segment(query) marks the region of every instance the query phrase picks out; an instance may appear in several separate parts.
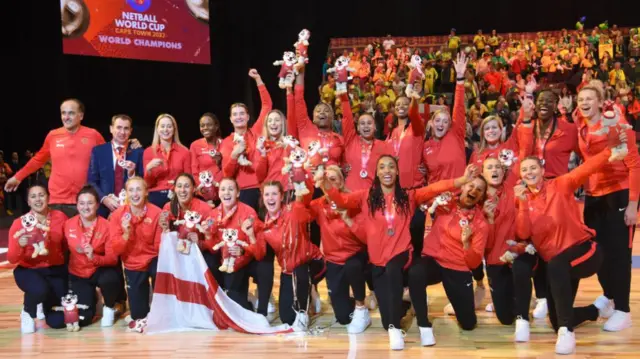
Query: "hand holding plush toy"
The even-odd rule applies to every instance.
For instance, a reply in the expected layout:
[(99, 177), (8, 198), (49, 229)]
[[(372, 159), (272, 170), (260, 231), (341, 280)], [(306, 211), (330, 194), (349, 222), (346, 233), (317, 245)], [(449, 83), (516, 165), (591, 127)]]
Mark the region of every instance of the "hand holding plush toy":
[(419, 99), (420, 97), (419, 93), (414, 90), (416, 82), (424, 80), (425, 75), (422, 69), (422, 58), (418, 55), (412, 55), (410, 63), (407, 64), (411, 70), (409, 76), (408, 84), (405, 91), (407, 96), (410, 98), (415, 98)]
[(252, 162), (247, 158), (245, 153), (246, 151), (246, 144), (245, 140), (243, 136), (236, 133), (234, 133), (233, 142), (237, 145), (235, 146), (233, 152), (238, 152), (237, 161), (240, 166), (251, 166)]
[(307, 173), (305, 169), (305, 165), (307, 161), (307, 152), (303, 149), (299, 147), (295, 147), (290, 153), (289, 156), (284, 158), (284, 165), (282, 169), (282, 174), (289, 174), (291, 183), (293, 184), (296, 197), (297, 196), (303, 196), (310, 193), (306, 185)]
[(197, 188), (199, 192), (206, 201), (214, 200), (216, 194), (214, 188), (219, 187), (219, 183), (215, 181), (212, 172), (207, 170), (208, 171), (203, 171), (199, 173), (199, 184)]
[(308, 55), (308, 49), (309, 43), (308, 41), (310, 37), (310, 31), (304, 28), (298, 35), (298, 41), (293, 44), (296, 50), (297, 59), (297, 63), (294, 68), (297, 73), (301, 72), (301, 69), (309, 62)]
[(48, 250), (45, 245), (47, 235), (50, 229), (49, 226), (38, 223), (36, 215), (31, 212), (21, 216), (21, 224), (22, 228), (14, 234), (14, 238), (17, 239), (23, 237), (27, 237), (27, 245), (32, 245), (34, 249), (32, 256), (33, 259), (40, 255), (45, 256), (49, 254)]
[(234, 265), (235, 267), (236, 256), (232, 255), (229, 251), (230, 248), (237, 246), (247, 247), (249, 244), (237, 238), (239, 234), (237, 229), (219, 229), (222, 233), (222, 240), (212, 248), (216, 251), (222, 248), (222, 252), (223, 262), (219, 269), (221, 272), (232, 273), (235, 271)]
[(314, 185), (316, 188), (320, 188), (324, 177), (324, 170), (325, 164), (328, 160), (326, 153), (329, 151), (325, 148), (322, 148), (320, 142), (316, 140), (311, 142), (308, 146), (307, 159), (305, 163), (305, 169), (312, 171), (313, 175)]
[(199, 232), (204, 234), (205, 232), (201, 225), (202, 217), (200, 213), (193, 211), (186, 211), (183, 220), (178, 220), (174, 221), (174, 225), (179, 226), (178, 233), (178, 237), (177, 252), (188, 255), (190, 251), (191, 245), (194, 241), (194, 234), (197, 242), (197, 233)]
[(626, 139), (625, 131), (633, 127), (620, 121), (620, 112), (616, 107), (614, 102), (610, 101), (606, 101), (603, 110), (602, 126), (599, 130), (591, 132), (591, 134), (598, 135), (607, 135), (610, 143), (615, 143), (611, 149), (611, 155), (608, 162), (613, 162), (618, 160), (622, 160), (628, 153), (628, 149), (626, 141), (622, 141), (620, 138)]

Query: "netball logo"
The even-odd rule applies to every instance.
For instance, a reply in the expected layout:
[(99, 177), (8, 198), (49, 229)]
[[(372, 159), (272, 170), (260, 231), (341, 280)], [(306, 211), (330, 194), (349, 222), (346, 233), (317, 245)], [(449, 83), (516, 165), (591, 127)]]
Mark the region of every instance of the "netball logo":
[(151, 5), (151, 0), (126, 0), (127, 4), (134, 10), (138, 12), (143, 12), (147, 10), (148, 10)]

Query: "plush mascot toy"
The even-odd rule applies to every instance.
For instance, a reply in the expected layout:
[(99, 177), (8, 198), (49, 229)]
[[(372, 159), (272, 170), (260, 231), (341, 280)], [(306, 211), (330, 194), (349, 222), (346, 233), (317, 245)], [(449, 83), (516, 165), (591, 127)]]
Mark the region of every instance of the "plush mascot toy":
[(418, 55), (413, 55), (409, 64), (408, 65), (411, 70), (409, 76), (408, 83), (406, 89), (406, 95), (410, 98), (421, 98), (418, 92), (414, 90), (417, 81), (421, 81), (425, 79), (425, 75), (422, 69), (422, 58)]
[(32, 256), (33, 259), (40, 255), (45, 256), (49, 254), (45, 244), (47, 235), (50, 229), (48, 224), (42, 224), (38, 223), (36, 216), (33, 212), (29, 212), (21, 217), (21, 226), (23, 227), (14, 234), (14, 238), (17, 239), (24, 235), (30, 236), (27, 244), (33, 246), (34, 250)]
[(296, 56), (293, 52), (289, 51), (285, 51), (283, 54), (282, 60), (275, 61), (273, 66), (281, 66), (281, 68), (278, 76), (279, 78), (279, 86), (281, 89), (290, 88), (293, 86), (294, 72), (294, 66), (296, 63)]
[(78, 304), (78, 300), (77, 296), (70, 291), (68, 294), (61, 298), (61, 306), (53, 307), (54, 311), (64, 311), (64, 321), (66, 325), (67, 330), (71, 332), (76, 332), (80, 330), (79, 324), (79, 320), (84, 320), (85, 317), (79, 316), (79, 309), (85, 310), (89, 308), (88, 305)]
[[(614, 139), (618, 137), (620, 132), (633, 128), (632, 126), (620, 121), (620, 113), (613, 101), (607, 100), (604, 105), (603, 112), (602, 127), (598, 130), (590, 133), (596, 135), (606, 135), (610, 138)], [(626, 143), (622, 143), (613, 148), (609, 161), (610, 162), (623, 159), (628, 153), (628, 147)]]
[(297, 62), (295, 66), (295, 70), (298, 74), (301, 70), (309, 61), (308, 56), (308, 50), (310, 34), (310, 30), (304, 29), (298, 34), (298, 41), (293, 44), (296, 50)]
[(307, 161), (307, 152), (300, 147), (296, 147), (290, 151), (289, 156), (284, 158), (284, 165), (282, 169), (282, 174), (289, 174), (292, 185), (293, 184), (296, 197), (297, 196), (303, 196), (310, 193), (306, 186), (307, 172), (305, 169), (305, 165)]
[(243, 247), (247, 247), (248, 243), (241, 241), (238, 237), (238, 229), (226, 229), (219, 229), (222, 233), (222, 241), (221, 241), (213, 247), (214, 252), (222, 248), (222, 254), (223, 260), (222, 264), (219, 268), (220, 272), (233, 273), (235, 269), (234, 269), (236, 257), (229, 252), (229, 249), (233, 247), (238, 245)]
[(335, 94), (339, 95), (347, 93), (347, 87), (348, 81), (353, 78), (348, 73), (356, 71), (352, 68), (348, 67), (349, 59), (345, 56), (340, 56), (336, 61), (334, 67), (328, 69), (326, 73), (335, 73), (336, 89)]
[(187, 211), (184, 215), (184, 219), (174, 221), (174, 225), (178, 226), (178, 235), (177, 252), (184, 254), (189, 254), (192, 242), (188, 237), (188, 233), (197, 233), (199, 232), (204, 234), (204, 230), (201, 225), (202, 218), (201, 214), (195, 211)]

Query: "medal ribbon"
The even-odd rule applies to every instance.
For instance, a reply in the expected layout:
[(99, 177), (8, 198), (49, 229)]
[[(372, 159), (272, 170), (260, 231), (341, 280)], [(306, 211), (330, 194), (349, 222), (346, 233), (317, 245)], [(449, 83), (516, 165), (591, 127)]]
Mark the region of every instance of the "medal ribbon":
[(127, 208), (124, 215), (129, 214), (131, 217), (130, 223), (133, 225), (137, 224), (142, 221), (145, 217), (147, 213), (147, 206), (145, 205), (142, 212), (140, 216), (133, 215), (133, 214), (131, 210), (131, 206), (127, 206)]
[(394, 230), (394, 224), (396, 209), (395, 203), (392, 198), (393, 197), (389, 196), (389, 199), (385, 198), (386, 203), (387, 202), (391, 202), (391, 206), (387, 205), (385, 208), (384, 213), (385, 219), (387, 223), (387, 230), (390, 231)]
[(237, 206), (238, 205), (234, 206), (232, 210), (230, 210), (222, 219), (222, 215), (223, 209), (221, 208), (219, 213), (218, 214), (218, 219), (217, 217), (218, 225), (220, 226), (224, 226), (229, 219), (234, 215), (237, 210)]
[[(403, 140), (406, 134), (406, 128), (401, 131), (400, 137), (394, 135), (393, 140), (393, 145), (396, 159), (399, 155), (400, 147)], [(397, 131), (400, 131), (400, 128), (396, 128)]]
[(118, 163), (125, 160), (125, 156), (128, 148), (128, 144), (125, 145), (120, 147), (120, 149), (117, 148), (113, 142), (112, 141), (112, 145), (113, 151), (116, 157), (116, 164), (119, 165)]
[(552, 124), (546, 128), (543, 136), (540, 132), (539, 120), (536, 124), (536, 147), (538, 151), (538, 157), (542, 160), (544, 160), (545, 148), (552, 135), (552, 131), (555, 126), (555, 118)]
[(327, 152), (323, 155), (324, 159), (329, 157), (329, 150), (330, 150), (332, 146), (331, 145), (330, 135), (322, 132), (318, 132), (320, 133), (318, 134), (321, 144), (321, 148), (323, 148), (327, 150)]
[(84, 247), (90, 243), (94, 234), (95, 229), (97, 225), (97, 217), (94, 222), (90, 227), (86, 228), (84, 226), (81, 219), (79, 219), (82, 232), (81, 247)]
[(361, 141), (361, 171), (367, 171), (368, 164), (371, 154), (373, 143), (369, 144), (368, 144), (362, 140)]

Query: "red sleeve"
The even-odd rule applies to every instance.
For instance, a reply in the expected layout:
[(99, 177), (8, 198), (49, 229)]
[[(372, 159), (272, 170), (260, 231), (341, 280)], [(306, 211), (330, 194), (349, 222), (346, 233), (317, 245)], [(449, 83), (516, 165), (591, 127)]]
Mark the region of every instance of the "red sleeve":
[(339, 96), (341, 103), (341, 107), (343, 112), (342, 123), (342, 127), (344, 144), (345, 149), (351, 141), (356, 139), (357, 135), (356, 129), (354, 123), (354, 119), (350, 104), (348, 95), (346, 93)]
[(529, 216), (529, 205), (527, 200), (517, 200), (516, 207), (517, 207), (516, 222), (516, 237), (521, 240), (527, 239), (531, 237), (531, 224)]
[(45, 139), (44, 143), (40, 150), (30, 159), (24, 167), (17, 172), (15, 176), (19, 181), (23, 181), (27, 177), (41, 168), (50, 160), (50, 150), (51, 132), (49, 132)]
[(255, 172), (258, 182), (261, 183), (266, 179), (268, 172), (268, 157), (275, 154), (272, 152), (268, 153), (267, 156), (262, 156), (259, 151), (255, 151), (254, 160), (257, 158), (258, 160), (256, 164), (252, 163), (255, 168)]
[(197, 159), (197, 153), (196, 142), (194, 141), (190, 146), (190, 151), (189, 149), (190, 154), (191, 166), (191, 174), (197, 179), (199, 175), (200, 170), (199, 169), (199, 163)]
[(387, 136), (391, 134), (391, 127), (393, 123), (393, 115), (390, 111), (389, 114), (385, 117), (384, 122), (384, 126), (383, 133), (386, 137)]
[(604, 150), (587, 160), (581, 165), (568, 173), (558, 177), (554, 180), (561, 191), (565, 193), (573, 193), (579, 187), (594, 173), (601, 169), (604, 165), (608, 163), (608, 159), (611, 155), (611, 151), (609, 148), (605, 148)]
[(638, 201), (640, 194), (640, 158), (638, 153), (638, 149), (636, 145), (636, 133), (632, 128), (627, 131), (627, 146), (629, 151), (627, 156), (623, 160), (624, 164), (629, 170), (629, 201)]
[(183, 159), (183, 172), (186, 173), (192, 173), (191, 156), (189, 150), (185, 147), (183, 145), (182, 149), (184, 161)]
[(416, 206), (426, 202), (443, 192), (455, 189), (454, 179), (448, 179), (446, 180), (439, 181), (425, 187), (415, 190), (414, 197), (414, 202)]
[(478, 267), (482, 262), (484, 252), (488, 237), (488, 229), (485, 224), (485, 226), (481, 226), (478, 230), (474, 230), (471, 236), (469, 248), (465, 250), (464, 258), (467, 265), (469, 269), (474, 269)]
[(112, 247), (110, 244), (111, 240), (109, 230), (109, 223), (107, 222), (103, 228), (104, 232), (103, 232), (105, 247), (105, 255), (98, 255), (94, 253), (92, 263), (98, 267), (109, 266), (115, 266), (118, 262), (118, 256), (114, 252)]
[(325, 200), (324, 196), (315, 199), (310, 202), (308, 208), (311, 214), (314, 218), (316, 218), (320, 212), (323, 206), (323, 203)]
[[(239, 170), (239, 166), (237, 160), (231, 157), (231, 153), (233, 149), (233, 141), (228, 141), (224, 140), (220, 148), (220, 151), (222, 155), (222, 167), (223, 177), (235, 178)], [(229, 136), (233, 136), (233, 133), (229, 135)]]
[(21, 222), (20, 218), (15, 220), (10, 228), (8, 238), (8, 244), (7, 260), (12, 264), (16, 264), (21, 260), (25, 253), (25, 247), (21, 247), (18, 242), (19, 238), (14, 238), (15, 233), (20, 230), (21, 226)]
[(410, 105), (409, 112), (409, 118), (413, 132), (414, 137), (424, 138), (425, 132), (425, 124), (420, 116), (419, 109), (417, 101), (412, 100)]
[(454, 132), (460, 139), (464, 140), (466, 133), (466, 118), (464, 98), (464, 83), (457, 83), (455, 90), (454, 105), (452, 119), (452, 125)]
[(295, 86), (294, 92), (295, 94), (295, 114), (297, 119), (296, 124), (297, 131), (299, 136), (300, 136), (309, 128), (314, 126), (311, 120), (309, 119), (307, 106), (304, 97), (304, 86), (299, 84)]
[(304, 203), (296, 201), (294, 201), (292, 206), (291, 213), (291, 217), (292, 221), (294, 221), (299, 224), (306, 224), (310, 222), (315, 219), (310, 211)]
[(155, 158), (154, 153), (152, 147), (148, 147), (143, 153), (144, 180), (147, 184), (149, 188), (153, 188), (155, 186), (157, 177), (156, 173), (160, 170), (160, 166), (154, 168), (150, 171), (146, 170), (148, 164)]
[(271, 111), (273, 106), (271, 97), (265, 85), (261, 84), (261, 85), (257, 86), (259, 91), (261, 102), (261, 110), (257, 119), (253, 126), (251, 127), (251, 131), (255, 133), (262, 133), (262, 129), (264, 121), (267, 116), (267, 114)]
[(336, 203), (337, 207), (345, 209), (359, 209), (361, 205), (362, 201), (368, 194), (368, 190), (362, 190), (354, 192), (348, 193), (341, 193), (337, 188), (332, 188), (326, 193), (332, 201)]
[(294, 138), (298, 138), (298, 134), (296, 122), (296, 114), (295, 107), (296, 107), (294, 94), (290, 92), (287, 96), (287, 134), (293, 136)]
[(263, 259), (266, 253), (266, 241), (263, 234), (262, 230), (258, 231), (260, 232), (255, 232), (256, 243), (250, 245), (243, 250), (250, 253), (255, 259), (259, 261)]

